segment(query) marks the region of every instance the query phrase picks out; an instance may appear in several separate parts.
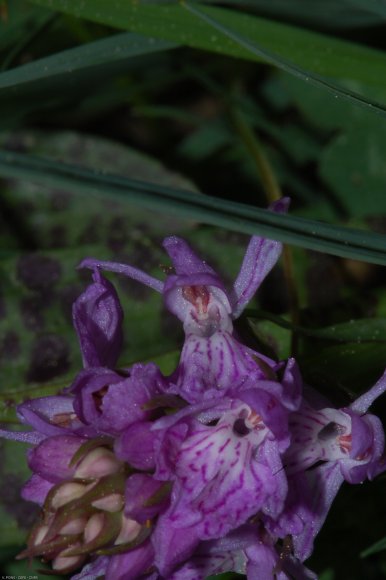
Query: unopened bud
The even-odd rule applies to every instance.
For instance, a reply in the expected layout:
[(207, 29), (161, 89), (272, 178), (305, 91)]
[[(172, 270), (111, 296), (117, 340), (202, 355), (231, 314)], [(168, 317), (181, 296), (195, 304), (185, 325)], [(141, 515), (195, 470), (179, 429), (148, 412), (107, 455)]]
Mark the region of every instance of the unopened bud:
[(58, 488), (52, 500), (51, 506), (55, 510), (68, 503), (73, 500), (83, 496), (88, 490), (89, 486), (79, 483), (69, 482), (65, 483)]
[(83, 562), (85, 560), (85, 556), (81, 555), (73, 556), (66, 556), (66, 553), (71, 552), (72, 549), (78, 545), (74, 545), (68, 548), (67, 548), (58, 554), (54, 559), (52, 563), (52, 569), (58, 572), (63, 572), (72, 570), (79, 567)]
[(75, 478), (95, 479), (98, 478), (115, 473), (121, 468), (121, 462), (119, 462), (111, 451), (103, 447), (98, 447), (86, 455), (77, 468), (74, 475)]
[(77, 518), (73, 520), (71, 520), (68, 522), (61, 528), (59, 533), (62, 535), (69, 535), (78, 534), (82, 533), (85, 528), (87, 522), (86, 518)]
[(93, 515), (88, 521), (86, 526), (84, 530), (84, 539), (86, 544), (91, 542), (99, 535), (103, 528), (105, 524), (105, 518), (103, 514), (99, 513)]
[(107, 496), (101, 498), (97, 500), (93, 501), (91, 505), (96, 508), (105, 511), (112, 512), (116, 512), (122, 510), (124, 503), (122, 494), (114, 493)]
[(37, 531), (35, 536), (33, 539), (33, 545), (37, 546), (42, 543), (42, 542), (47, 534), (48, 530), (49, 530), (49, 526), (45, 525), (42, 525)]
[(120, 532), (114, 543), (118, 545), (130, 542), (134, 540), (138, 535), (142, 527), (142, 525), (135, 521), (122, 515), (122, 523)]

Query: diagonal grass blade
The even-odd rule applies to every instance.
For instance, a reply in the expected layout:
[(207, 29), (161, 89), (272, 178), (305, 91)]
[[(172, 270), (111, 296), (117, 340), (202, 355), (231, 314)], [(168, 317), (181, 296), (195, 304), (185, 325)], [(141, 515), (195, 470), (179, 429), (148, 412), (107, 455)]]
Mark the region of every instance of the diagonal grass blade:
[(288, 215), (275, 214), (266, 210), (255, 207), (191, 192), (125, 178), (32, 156), (0, 151), (0, 176), (29, 180), (56, 187), (67, 188), (74, 192), (103, 195), (110, 195), (132, 204), (136, 204), (146, 208), (196, 220), (200, 222), (250, 234), (262, 235), (301, 247), (348, 258), (386, 265), (386, 237), (375, 233), (341, 227)]

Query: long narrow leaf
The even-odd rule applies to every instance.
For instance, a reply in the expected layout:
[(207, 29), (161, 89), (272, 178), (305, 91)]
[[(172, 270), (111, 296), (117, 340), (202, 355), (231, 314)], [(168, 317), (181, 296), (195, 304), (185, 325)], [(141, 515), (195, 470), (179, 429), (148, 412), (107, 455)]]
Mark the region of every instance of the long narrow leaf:
[(380, 103), (331, 82), (309, 70), (297, 66), (287, 59), (263, 48), (255, 42), (251, 42), (249, 39), (235, 31), (232, 27), (225, 25), (190, 3), (187, 2), (183, 5), (186, 6), (187, 10), (212, 26), (215, 31), (220, 32), (225, 35), (256, 56), (294, 76), (332, 93), (336, 97), (338, 96), (364, 108), (368, 109), (379, 114), (386, 115), (386, 106)]
[(176, 47), (175, 43), (168, 41), (153, 39), (130, 33), (120, 33), (107, 38), (73, 48), (33, 62), (18, 67), (0, 74), (0, 106), (2, 113), (0, 120), (0, 125), (4, 127), (10, 119), (21, 117), (27, 113), (38, 109), (61, 106), (65, 102), (73, 98), (74, 94), (90, 93), (94, 87), (107, 82), (116, 75), (129, 70), (133, 62), (132, 58)]
[[(383, 52), (350, 42), (244, 13), (240, 11), (200, 5), (200, 9), (209, 17), (220, 22), (224, 26), (231, 27), (237, 35), (242, 36), (265, 50), (290, 61), (295, 66), (321, 76), (355, 80), (367, 86), (381, 88), (386, 94), (386, 56)], [(203, 20), (193, 19), (183, 3), (163, 4), (151, 4), (143, 2), (125, 2), (98, 0), (84, 0), (80, 2), (69, 2), (65, 0), (32, 0), (37, 4), (119, 28), (131, 30), (138, 33), (175, 42), (189, 46), (240, 58), (260, 61), (265, 59), (222, 31), (214, 31), (213, 26)]]
[(358, 343), (369, 342), (386, 342), (386, 318), (360, 319), (352, 320), (348, 322), (339, 323), (331, 326), (320, 328), (311, 328), (295, 325), (282, 317), (262, 310), (246, 309), (243, 313), (250, 319), (252, 324), (260, 320), (264, 321), (267, 320), (287, 330), (293, 331), (303, 335), (330, 341), (341, 342), (347, 342), (354, 341)]
[(386, 238), (379, 234), (335, 226), (301, 218), (277, 214), (251, 206), (186, 191), (174, 189), (99, 172), (46, 159), (2, 151), (0, 155), (0, 176), (25, 179), (60, 188), (67, 188), (78, 193), (109, 194), (128, 202), (146, 208), (197, 220), (201, 222), (251, 234), (259, 234), (306, 248), (341, 256), (386, 265)]
[(208, 0), (204, 3), (238, 6), (250, 9), (260, 15), (277, 17), (286, 22), (301, 23), (319, 29), (335, 29), (339, 30), (380, 24), (386, 12), (385, 6), (378, 2), (370, 2), (366, 0), (346, 0), (342, 1), (332, 0), (291, 0)]
[(361, 558), (365, 558), (378, 552), (386, 550), (386, 537), (385, 537), (380, 540), (361, 552), (360, 556)]
[(106, 64), (111, 64), (120, 61), (126, 61), (133, 57), (168, 49), (176, 47), (176, 43), (153, 39), (130, 33), (120, 33), (107, 38), (73, 48), (13, 69), (0, 74), (0, 96), (4, 97), (5, 93), (4, 89), (16, 90), (17, 86), (61, 75), (66, 76), (66, 81), (72, 80), (71, 75), (78, 71), (83, 71), (88, 68)]

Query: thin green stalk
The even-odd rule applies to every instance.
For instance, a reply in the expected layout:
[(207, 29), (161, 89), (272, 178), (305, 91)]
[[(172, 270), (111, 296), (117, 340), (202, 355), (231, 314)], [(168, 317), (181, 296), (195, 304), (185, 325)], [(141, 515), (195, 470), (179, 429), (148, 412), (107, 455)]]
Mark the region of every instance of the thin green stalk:
[[(283, 197), (282, 192), (271, 165), (256, 134), (250, 127), (241, 113), (237, 109), (231, 108), (230, 113), (232, 122), (244, 145), (254, 161), (258, 171), (268, 203), (272, 203)], [(299, 326), (299, 301), (296, 286), (294, 280), (294, 274), (292, 253), (290, 247), (283, 245), (283, 269), (286, 282), (289, 301), (290, 314), (293, 327)], [(296, 355), (298, 348), (298, 335), (294, 327), (291, 334), (291, 352)]]

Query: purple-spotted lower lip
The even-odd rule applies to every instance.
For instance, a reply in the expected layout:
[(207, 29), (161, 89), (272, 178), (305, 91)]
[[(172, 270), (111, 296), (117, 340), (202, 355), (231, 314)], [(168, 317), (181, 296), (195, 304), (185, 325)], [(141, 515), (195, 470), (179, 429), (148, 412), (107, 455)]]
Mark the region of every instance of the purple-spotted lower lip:
[(192, 333), (186, 337), (179, 365), (176, 372), (176, 384), (180, 395), (192, 404), (204, 398), (217, 398), (224, 395), (231, 389), (234, 391), (245, 386), (249, 383), (255, 383), (265, 377), (264, 373), (254, 359), (250, 352), (228, 332), (220, 330), (209, 336), (202, 336)]
[[(164, 441), (160, 456), (156, 461), (164, 468), (168, 450), (169, 436), (173, 436), (173, 441), (184, 425), (188, 424), (188, 431), (177, 446), (174, 463), (169, 474), (164, 474), (163, 478), (171, 477), (181, 492), (176, 495), (177, 501), (173, 502), (169, 510), (170, 524), (176, 528), (181, 527), (181, 534), (188, 523), (195, 528), (201, 540), (205, 540), (221, 537), (266, 507), (267, 497), (274, 492), (276, 505), (270, 504), (269, 508), (271, 513), (281, 511), (286, 491), (286, 480), (279, 458), (278, 450), (272, 447), (272, 441), (265, 442), (268, 432), (257, 413), (241, 401), (229, 400), (231, 405), (229, 409), (223, 411), (215, 423), (203, 424), (194, 417), (186, 418), (186, 414), (182, 415), (182, 423), (172, 426)], [(273, 457), (279, 459), (272, 464)]]

